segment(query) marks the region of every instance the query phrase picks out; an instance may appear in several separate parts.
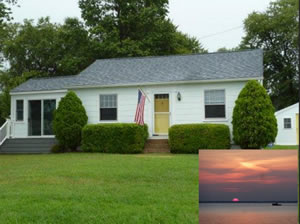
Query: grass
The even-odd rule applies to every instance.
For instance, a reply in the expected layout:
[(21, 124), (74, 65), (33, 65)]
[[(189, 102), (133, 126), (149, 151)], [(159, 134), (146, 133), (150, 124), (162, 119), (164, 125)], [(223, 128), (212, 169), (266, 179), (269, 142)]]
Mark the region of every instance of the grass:
[(289, 146), (283, 145), (275, 145), (272, 147), (267, 147), (264, 149), (298, 149), (298, 145), (287, 145)]
[(103, 223), (107, 224), (114, 223), (198, 223), (198, 155), (173, 155), (169, 154), (157, 155), (120, 155), (102, 154), (70, 153), (68, 154), (34, 155), (0, 155), (0, 223), (20, 223), (24, 224), (31, 223)]

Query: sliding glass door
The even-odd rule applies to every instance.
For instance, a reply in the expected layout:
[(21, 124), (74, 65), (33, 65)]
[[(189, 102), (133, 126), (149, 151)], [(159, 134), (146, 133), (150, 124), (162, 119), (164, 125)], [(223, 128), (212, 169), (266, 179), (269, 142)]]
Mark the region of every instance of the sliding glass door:
[(52, 123), (53, 119), (53, 113), (56, 108), (56, 100), (30, 100), (28, 103), (28, 136), (32, 136), (53, 135)]

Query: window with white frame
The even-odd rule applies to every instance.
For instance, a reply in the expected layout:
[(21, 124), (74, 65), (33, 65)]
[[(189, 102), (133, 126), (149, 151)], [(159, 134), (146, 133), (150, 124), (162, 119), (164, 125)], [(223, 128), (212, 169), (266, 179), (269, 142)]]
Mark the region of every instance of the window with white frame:
[(292, 127), (292, 125), (291, 118), (285, 118), (283, 119), (284, 123), (284, 129), (291, 129)]
[(112, 121), (117, 120), (117, 95), (113, 94), (111, 95), (100, 95), (100, 121)]
[(23, 121), (24, 119), (24, 101), (22, 100), (16, 100), (16, 121)]
[(225, 90), (205, 90), (205, 118), (224, 118), (226, 117), (225, 106)]

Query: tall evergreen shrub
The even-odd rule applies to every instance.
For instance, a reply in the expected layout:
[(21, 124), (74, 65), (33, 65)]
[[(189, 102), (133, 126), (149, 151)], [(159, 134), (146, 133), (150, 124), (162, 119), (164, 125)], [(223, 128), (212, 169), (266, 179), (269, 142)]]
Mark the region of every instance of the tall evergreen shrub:
[(54, 114), (53, 129), (55, 135), (60, 145), (68, 149), (75, 150), (80, 145), (81, 141), (81, 132), (83, 127), (87, 124), (88, 118), (86, 114), (85, 108), (83, 106), (81, 101), (78, 97), (73, 91), (69, 91), (66, 96), (62, 98), (57, 109)]
[(277, 122), (276, 118), (274, 114), (275, 111), (270, 98), (263, 86), (257, 81), (252, 80), (247, 83), (240, 93), (235, 103), (233, 114), (232, 122), (233, 128), (233, 140), (244, 149), (259, 149), (266, 146), (269, 142), (274, 142), (277, 135)]

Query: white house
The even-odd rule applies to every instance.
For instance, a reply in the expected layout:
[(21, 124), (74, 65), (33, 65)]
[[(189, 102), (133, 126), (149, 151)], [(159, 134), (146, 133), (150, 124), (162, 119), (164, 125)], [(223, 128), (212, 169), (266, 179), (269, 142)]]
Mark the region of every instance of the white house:
[(275, 144), (280, 145), (298, 145), (299, 143), (299, 119), (299, 103), (295, 104), (281, 110), (277, 111), (275, 114), (277, 120), (278, 128), (278, 133), (275, 142)]
[(149, 57), (109, 59), (97, 60), (91, 65), (78, 75), (60, 77), (31, 79), (11, 91), (11, 138), (33, 138), (54, 137), (52, 129), (53, 110), (57, 107), (60, 100), (69, 89), (75, 91), (82, 101), (88, 116), (88, 123), (134, 122), (139, 87), (148, 95), (145, 106), (145, 122), (149, 127), (150, 138), (157, 135), (167, 135), (169, 127), (174, 124), (191, 123), (219, 123), (231, 126), (233, 108), (238, 95), (248, 80), (254, 80), (263, 81), (263, 50), (247, 50), (237, 52)]

